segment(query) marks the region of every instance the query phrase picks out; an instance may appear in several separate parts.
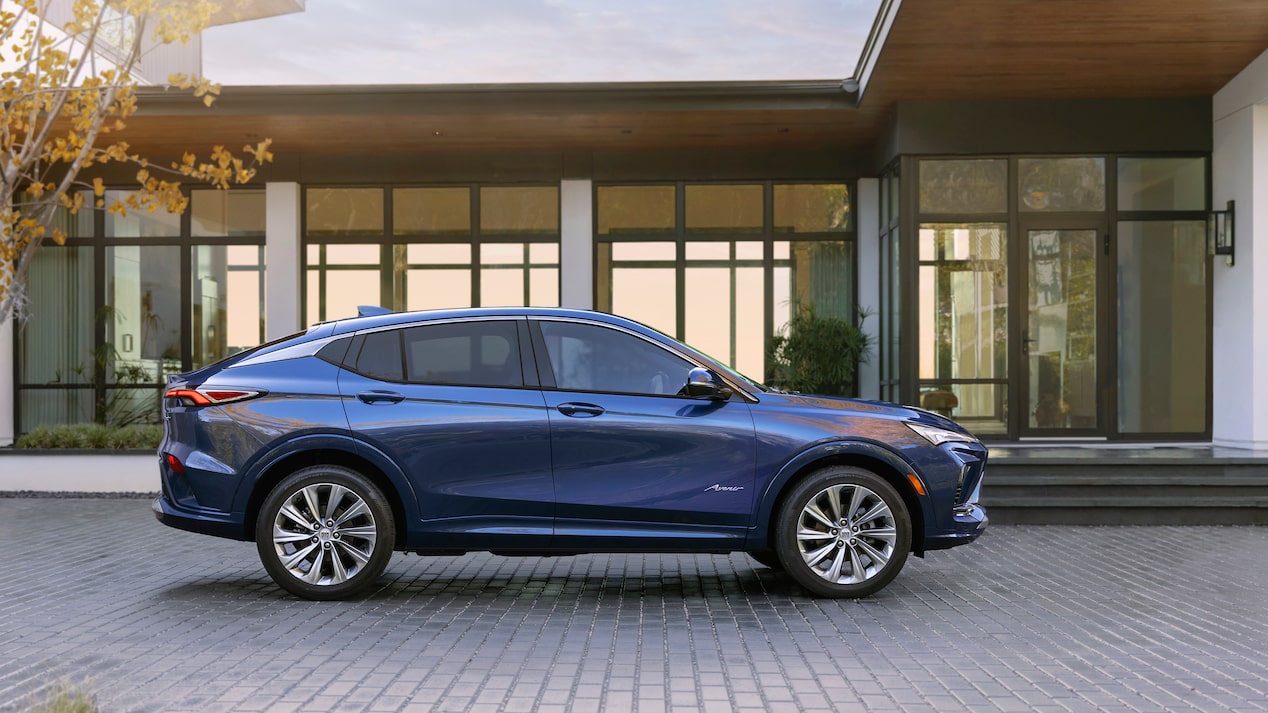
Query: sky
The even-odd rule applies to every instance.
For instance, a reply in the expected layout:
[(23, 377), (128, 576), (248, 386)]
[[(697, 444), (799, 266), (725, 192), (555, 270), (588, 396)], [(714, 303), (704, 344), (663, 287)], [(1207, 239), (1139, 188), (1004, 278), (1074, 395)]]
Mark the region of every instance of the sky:
[(305, 12), (208, 29), (203, 36), (203, 74), (223, 85), (357, 84), (403, 84), (833, 79), (851, 77), (881, 0), (620, 0), (307, 0)]

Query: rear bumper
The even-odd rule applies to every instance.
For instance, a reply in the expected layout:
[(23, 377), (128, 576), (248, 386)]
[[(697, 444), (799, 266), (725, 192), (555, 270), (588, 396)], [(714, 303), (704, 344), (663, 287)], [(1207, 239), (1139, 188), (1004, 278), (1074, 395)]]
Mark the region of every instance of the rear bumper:
[(152, 502), (152, 511), (159, 522), (170, 527), (191, 532), (238, 540), (248, 540), (244, 524), (228, 515), (214, 515), (207, 513), (193, 512), (175, 505), (167, 500), (165, 496), (160, 496)]

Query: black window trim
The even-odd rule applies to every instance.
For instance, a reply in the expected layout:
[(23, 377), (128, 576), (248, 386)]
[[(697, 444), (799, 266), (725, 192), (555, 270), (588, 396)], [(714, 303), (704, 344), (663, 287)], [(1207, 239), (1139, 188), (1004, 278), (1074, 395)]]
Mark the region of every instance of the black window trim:
[[(552, 366), (540, 326), (540, 322), (564, 322), (609, 329), (638, 338), (683, 360), (695, 367), (706, 368), (720, 379), (747, 403), (758, 403), (759, 399), (743, 387), (730, 378), (726, 372), (718, 370), (715, 365), (703, 361), (694, 355), (672, 347), (631, 329), (622, 326), (600, 321), (549, 315), (528, 317), (533, 337), (534, 348), (541, 351), (541, 357), (537, 360), (539, 374), (542, 382), (541, 391), (575, 391), (559, 388), (555, 383)], [(577, 393), (588, 393), (618, 395), (629, 395), (656, 398), (668, 398), (694, 400), (698, 399), (677, 394), (655, 394), (601, 391), (580, 391)]]
[[(528, 370), (535, 367), (531, 348), (526, 350), (525, 339), (526, 317), (517, 315), (489, 315), (485, 316), (422, 320), (388, 325), (355, 331), (353, 335), (354, 343), (359, 341), (355, 349), (349, 348), (341, 367), (366, 378), (384, 382), (409, 386), (535, 390), (540, 390)], [(486, 321), (511, 322), (518, 324), (515, 331), (520, 359), (522, 384), (518, 386), (423, 382), (409, 380), (406, 359), (403, 335), (404, 329), (449, 324), (466, 324)], [(400, 333), (402, 369), (402, 380), (385, 379), (358, 371), (354, 366), (367, 334), (396, 330)]]

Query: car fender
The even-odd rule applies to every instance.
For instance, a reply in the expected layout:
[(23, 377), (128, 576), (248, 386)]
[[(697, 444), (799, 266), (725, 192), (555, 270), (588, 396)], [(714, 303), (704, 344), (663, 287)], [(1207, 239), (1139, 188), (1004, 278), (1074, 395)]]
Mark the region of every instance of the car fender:
[(261, 478), (275, 465), (286, 458), (299, 453), (323, 450), (340, 451), (370, 462), (386, 476), (398, 495), (400, 505), (408, 521), (418, 520), (416, 494), (405, 475), (393, 460), (377, 448), (348, 434), (318, 433), (292, 438), (278, 445), (261, 456), (248, 469), (235, 499), (235, 511), (246, 513), (250, 500)]
[[(757, 501), (754, 516), (754, 523), (746, 542), (746, 549), (755, 550), (765, 548), (769, 540), (769, 524), (780, 495), (796, 475), (809, 465), (822, 460), (848, 455), (861, 455), (883, 462), (897, 472), (905, 475), (919, 472), (907, 459), (887, 446), (873, 441), (855, 440), (835, 440), (812, 445), (786, 461), (764, 488)], [(928, 520), (932, 512), (928, 496), (912, 492), (921, 508), (920, 516), (926, 520), (925, 527), (933, 526)]]

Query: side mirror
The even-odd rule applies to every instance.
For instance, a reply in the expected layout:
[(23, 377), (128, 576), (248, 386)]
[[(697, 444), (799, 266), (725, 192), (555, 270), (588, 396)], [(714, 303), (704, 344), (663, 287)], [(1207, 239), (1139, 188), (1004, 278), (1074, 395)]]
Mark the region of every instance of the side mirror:
[(689, 371), (686, 385), (683, 390), (684, 394), (693, 398), (722, 400), (729, 399), (733, 393), (732, 389), (721, 384), (710, 370), (700, 367), (695, 367)]

